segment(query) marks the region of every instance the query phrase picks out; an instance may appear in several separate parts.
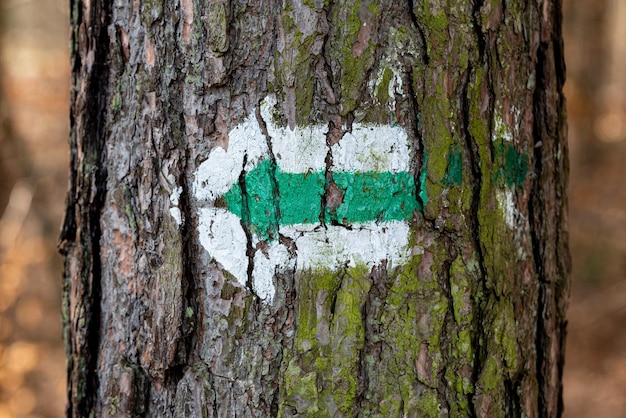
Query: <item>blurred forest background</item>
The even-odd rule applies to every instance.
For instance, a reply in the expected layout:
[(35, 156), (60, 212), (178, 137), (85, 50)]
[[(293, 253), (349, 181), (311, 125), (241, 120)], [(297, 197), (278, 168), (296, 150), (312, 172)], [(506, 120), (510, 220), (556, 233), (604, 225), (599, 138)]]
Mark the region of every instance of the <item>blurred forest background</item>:
[[(61, 259), (55, 248), (61, 223), (67, 186), (69, 69), (67, 0), (0, 0), (1, 31), (0, 40), (0, 417), (61, 417), (65, 412), (65, 359), (61, 333)], [(564, 33), (566, 49), (570, 156), (570, 229), (573, 272), (565, 378), (565, 417), (626, 417), (626, 312), (626, 157), (626, 0), (564, 0)]]

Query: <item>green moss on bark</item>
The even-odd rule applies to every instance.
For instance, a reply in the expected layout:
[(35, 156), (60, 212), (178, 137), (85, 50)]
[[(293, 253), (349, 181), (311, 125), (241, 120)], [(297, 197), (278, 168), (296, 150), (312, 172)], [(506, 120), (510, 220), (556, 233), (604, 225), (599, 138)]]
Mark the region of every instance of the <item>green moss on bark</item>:
[(284, 388), (282, 389), (280, 410), (284, 411), (287, 406), (295, 407), (301, 413), (313, 416), (332, 416), (339, 411), (344, 416), (351, 416), (357, 396), (359, 351), (363, 349), (365, 334), (362, 316), (362, 310), (371, 284), (369, 278), (369, 269), (364, 266), (356, 266), (340, 274), (324, 270), (305, 273), (297, 277), (297, 289), (299, 296), (296, 308), (297, 324), (293, 351), (283, 359)]

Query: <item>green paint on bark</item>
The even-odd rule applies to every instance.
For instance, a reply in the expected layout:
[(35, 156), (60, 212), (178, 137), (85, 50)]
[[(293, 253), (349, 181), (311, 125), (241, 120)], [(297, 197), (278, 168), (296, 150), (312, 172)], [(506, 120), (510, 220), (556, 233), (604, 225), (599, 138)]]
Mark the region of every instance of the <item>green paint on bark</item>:
[(528, 157), (525, 155), (520, 155), (514, 147), (503, 139), (498, 139), (495, 143), (495, 163), (498, 168), (495, 172), (494, 179), (497, 184), (502, 187), (506, 186), (510, 188), (514, 186), (521, 187), (526, 178), (528, 167)]
[(422, 214), (428, 202), (428, 197), (426, 185), (427, 173), (428, 155), (424, 149), (423, 154), (423, 161), (419, 176), (420, 184), (419, 197), (421, 201), (420, 209)]
[(462, 183), (462, 177), (463, 165), (461, 149), (459, 143), (455, 143), (450, 145), (448, 153), (448, 165), (445, 176), (443, 180), (443, 184), (448, 185), (455, 185), (460, 186)]
[(308, 224), (318, 222), (320, 217), (321, 199), (324, 192), (325, 177), (322, 171), (300, 174), (287, 173), (277, 170), (276, 177), (278, 185), (280, 197), (280, 223), (285, 224)]
[[(282, 171), (279, 167), (273, 168), (270, 160), (265, 160), (245, 175), (243, 184), (246, 190), (245, 202), (240, 183), (235, 185), (223, 196), (228, 210), (247, 223), (251, 231), (263, 239), (274, 239), (279, 225), (310, 224), (320, 222), (325, 182), (325, 172), (321, 170), (304, 173), (291, 173)], [(407, 172), (350, 172), (338, 171), (332, 173), (332, 178), (341, 193), (341, 199), (337, 206), (324, 208), (324, 223), (336, 222), (345, 224), (381, 221), (411, 220), (414, 211), (420, 207), (417, 200), (414, 178)], [(277, 184), (277, 193), (274, 192), (274, 184)]]
[(241, 193), (241, 184), (236, 184), (225, 194), (224, 199), (229, 210), (240, 218), (245, 223), (249, 226), (251, 232), (266, 239), (272, 239), (277, 237), (275, 233), (278, 229), (278, 216), (276, 212), (275, 197), (272, 178), (274, 169), (270, 160), (264, 160), (244, 177), (246, 194)]
[(418, 207), (415, 193), (414, 178), (407, 172), (392, 173), (388, 172), (334, 172), (332, 176), (335, 183), (343, 192), (343, 202), (334, 212), (326, 207), (326, 219), (335, 217), (339, 223), (362, 223), (372, 221), (388, 221), (409, 219), (413, 217), (413, 211)]

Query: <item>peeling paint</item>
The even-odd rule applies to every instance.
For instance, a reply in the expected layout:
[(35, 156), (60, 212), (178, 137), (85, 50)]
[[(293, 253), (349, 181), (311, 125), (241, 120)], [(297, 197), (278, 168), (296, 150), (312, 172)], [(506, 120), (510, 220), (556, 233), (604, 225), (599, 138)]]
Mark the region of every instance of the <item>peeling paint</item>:
[(180, 210), (179, 205), (180, 196), (182, 192), (182, 187), (176, 187), (170, 196), (170, 201), (172, 205), (170, 209), (170, 214), (175, 220), (178, 226), (182, 224), (182, 215)]
[(395, 108), (396, 102), (395, 98), (396, 94), (405, 95), (403, 88), (402, 78), (400, 69), (392, 65), (392, 62), (398, 62), (388, 57), (387, 64), (389, 65), (381, 66), (380, 65), (376, 78), (369, 81), (368, 86), (371, 93), (371, 96), (376, 98), (380, 104), (387, 104), (387, 108), (391, 113), (395, 113)]
[(203, 203), (214, 202), (216, 198), (227, 192), (231, 186), (237, 182), (242, 170), (250, 170), (263, 159), (267, 157), (268, 148), (254, 113), (228, 133), (228, 139), (224, 147), (217, 147), (212, 150), (208, 158), (196, 169), (193, 187), (193, 192), (196, 199)]
[(504, 190), (497, 190), (496, 193), (497, 200), (501, 209), (503, 212), (505, 221), (508, 226), (512, 229), (516, 227), (516, 219), (520, 216), (519, 212), (516, 207), (514, 200), (513, 191), (510, 189), (506, 189)]

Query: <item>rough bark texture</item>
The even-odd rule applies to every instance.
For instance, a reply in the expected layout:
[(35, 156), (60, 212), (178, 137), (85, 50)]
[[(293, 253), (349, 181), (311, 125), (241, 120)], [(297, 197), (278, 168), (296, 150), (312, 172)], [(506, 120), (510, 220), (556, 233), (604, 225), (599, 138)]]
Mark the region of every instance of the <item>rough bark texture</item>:
[[(65, 327), (68, 355), (68, 416), (410, 416), (553, 417), (559, 415), (569, 269), (566, 202), (567, 158), (560, 1), (346, 1), (206, 0), (154, 1), (72, 0), (72, 54), (71, 185), (60, 249), (65, 253)], [(202, 247), (199, 235), (201, 205), (208, 205), (194, 197), (196, 170), (216, 146), (228, 149), (229, 133), (249, 115), (256, 116), (266, 136), (270, 136), (258, 109), (269, 94), (276, 96), (275, 123), (286, 128), (325, 125), (329, 148), (356, 124), (400, 126), (408, 137), (416, 209), (410, 220), (410, 257), (399, 265), (382, 260), (373, 267), (347, 265), (337, 271), (295, 268), (297, 243), (279, 234), (277, 238), (288, 250), (288, 267), (273, 275), (274, 298), (260, 298), (250, 278), (243, 286)], [(320, 202), (320, 222), (342, 223), (333, 216), (345, 197), (330, 171), (333, 155), (329, 152)], [(250, 187), (241, 171), (242, 228), (246, 229), (249, 272), (253, 270), (255, 252), (264, 243), (251, 240)], [(276, 203), (270, 219), (280, 222), (280, 209)], [(272, 194), (278, 193), (276, 176), (270, 176)], [(269, 166), (276, 172), (276, 157), (272, 153)]]

